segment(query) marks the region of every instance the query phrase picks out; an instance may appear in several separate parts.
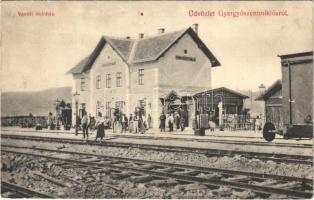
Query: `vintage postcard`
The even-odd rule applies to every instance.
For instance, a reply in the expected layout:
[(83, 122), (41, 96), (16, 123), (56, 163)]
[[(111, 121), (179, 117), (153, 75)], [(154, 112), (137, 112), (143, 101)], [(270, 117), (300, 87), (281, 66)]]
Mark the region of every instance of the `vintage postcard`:
[(313, 1), (77, 1), (1, 1), (1, 198), (151, 199), (312, 199), (313, 192)]

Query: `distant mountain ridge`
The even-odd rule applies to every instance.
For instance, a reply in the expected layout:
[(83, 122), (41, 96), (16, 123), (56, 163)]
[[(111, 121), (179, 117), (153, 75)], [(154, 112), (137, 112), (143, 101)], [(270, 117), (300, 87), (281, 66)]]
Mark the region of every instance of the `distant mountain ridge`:
[(49, 112), (54, 112), (55, 108), (55, 104), (57, 99), (62, 100), (62, 99), (67, 102), (71, 102), (71, 87), (62, 87), (58, 88), (54, 88), (40, 91), (14, 92), (3, 92), (1, 95), (1, 116), (29, 115), (31, 112), (34, 116), (43, 115), (48, 115)]

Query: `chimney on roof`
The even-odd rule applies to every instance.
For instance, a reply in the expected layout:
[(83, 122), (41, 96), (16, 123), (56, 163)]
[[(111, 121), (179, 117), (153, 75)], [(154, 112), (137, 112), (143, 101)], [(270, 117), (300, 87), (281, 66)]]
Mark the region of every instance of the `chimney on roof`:
[(158, 30), (158, 34), (163, 34), (165, 32), (165, 28), (159, 28)]
[(140, 39), (144, 38), (144, 33), (139, 33), (139, 37)]
[(197, 35), (198, 33), (198, 27), (199, 27), (197, 23), (196, 23), (192, 25), (192, 28)]

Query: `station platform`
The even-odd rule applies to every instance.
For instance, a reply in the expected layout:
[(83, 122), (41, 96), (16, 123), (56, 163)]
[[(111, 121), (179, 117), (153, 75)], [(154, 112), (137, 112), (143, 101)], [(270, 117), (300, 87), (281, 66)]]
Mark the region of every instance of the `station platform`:
[[(221, 131), (217, 130), (213, 132), (206, 130), (205, 136), (195, 136), (193, 130), (191, 130), (168, 132), (161, 132), (158, 130), (148, 130), (145, 134), (125, 133), (113, 133), (111, 129), (105, 131), (105, 138), (106, 142), (136, 143), (137, 144), (168, 145), (173, 146), (202, 148), (211, 149), (218, 149), (240, 151), (260, 152), (269, 153), (278, 153), (298, 155), (312, 155), (312, 148), (299, 148), (289, 146), (292, 145), (304, 145), (302, 144), (312, 145), (313, 141), (308, 139), (306, 140), (287, 140), (279, 136), (272, 142), (268, 142), (263, 139), (261, 132), (247, 131)], [(76, 137), (75, 130), (66, 131), (64, 130), (49, 130), (45, 129), (37, 131), (33, 128), (5, 127), (1, 127), (1, 134), (12, 134), (47, 137), (69, 138), (72, 139), (83, 140), (81, 130)], [(89, 136), (89, 140), (95, 140), (96, 131), (92, 131)], [(256, 145), (256, 143), (261, 144), (263, 145)], [(237, 142), (235, 143), (230, 143), (231, 142)]]
[[(196, 138), (200, 140), (203, 139), (210, 139), (208, 138), (215, 139), (233, 140), (242, 141), (244, 140), (249, 141), (262, 141), (266, 142), (262, 135), (262, 131), (242, 130), (238, 130), (234, 131), (228, 130), (221, 131), (217, 129), (213, 132), (207, 129), (204, 136), (196, 136), (191, 128), (188, 128), (183, 131), (179, 130), (175, 130), (172, 132), (167, 131), (161, 133), (159, 129), (149, 129), (143, 134), (135, 133), (131, 133), (128, 131), (124, 133), (120, 131), (113, 132), (112, 129), (106, 129), (104, 133), (108, 136), (113, 135), (118, 135), (141, 136), (145, 137), (146, 136), (166, 137), (175, 138)], [(13, 131), (17, 133), (22, 132), (55, 133), (70, 134), (75, 135), (75, 129), (67, 130), (47, 130), (49, 129), (36, 130), (33, 128), (8, 127), (1, 127), (1, 131), (7, 132), (9, 131)], [(288, 139), (290, 140), (285, 139), (280, 135), (276, 135), (275, 140), (271, 143), (279, 143), (281, 142), (295, 144), (295, 143), (304, 144), (313, 144), (313, 141), (310, 139)], [(93, 135), (97, 131), (93, 130), (88, 132)], [(82, 130), (79, 130), (77, 134), (82, 135)]]
[[(206, 129), (205, 136), (196, 136), (191, 128), (188, 128), (183, 131), (179, 130), (175, 130), (172, 132), (167, 131), (162, 133), (159, 129), (148, 129), (144, 134), (136, 133), (131, 133), (128, 131), (122, 134), (120, 130), (113, 133), (112, 129), (106, 129), (105, 132), (106, 136), (110, 137), (111, 136), (117, 136), (121, 135), (125, 136), (148, 137), (146, 136), (155, 137), (167, 137), (175, 139), (175, 138), (198, 139), (198, 140), (209, 139), (225, 140), (240, 141), (246, 140), (247, 141), (256, 141), (265, 142), (261, 132), (249, 131), (231, 131), (227, 130), (223, 131), (217, 129), (213, 133)], [(49, 129), (36, 130), (33, 128), (8, 127), (1, 127), (1, 131), (7, 132), (10, 131), (14, 131), (14, 133), (41, 133), (39, 134), (45, 133), (50, 134), (48, 133), (61, 134), (66, 134), (75, 135), (75, 129), (67, 130), (47, 130)], [(91, 133), (92, 137), (95, 137), (97, 131), (93, 130), (88, 132)], [(282, 136), (277, 137), (277, 142), (280, 142)], [(82, 135), (82, 130), (78, 130), (78, 135)]]

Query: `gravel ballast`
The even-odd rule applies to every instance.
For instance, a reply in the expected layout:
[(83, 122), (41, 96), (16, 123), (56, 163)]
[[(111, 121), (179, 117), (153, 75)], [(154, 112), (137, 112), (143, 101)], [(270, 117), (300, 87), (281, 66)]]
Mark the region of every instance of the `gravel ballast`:
[(281, 175), (292, 176), (312, 179), (313, 169), (311, 165), (297, 164), (276, 163), (272, 161), (263, 161), (256, 159), (250, 159), (240, 156), (226, 157), (228, 156), (220, 157), (208, 157), (203, 154), (179, 152), (164, 152), (149, 150), (144, 150), (136, 148), (122, 148), (85, 145), (63, 144), (43, 142), (23, 141), (8, 139), (3, 139), (2, 144), (12, 145), (27, 146), (31, 147), (34, 146), (41, 148), (57, 149), (62, 147), (62, 150), (78, 152), (91, 153), (95, 154), (113, 156), (137, 159), (149, 160), (156, 161), (173, 163), (217, 168), (237, 170), (251, 172)]

